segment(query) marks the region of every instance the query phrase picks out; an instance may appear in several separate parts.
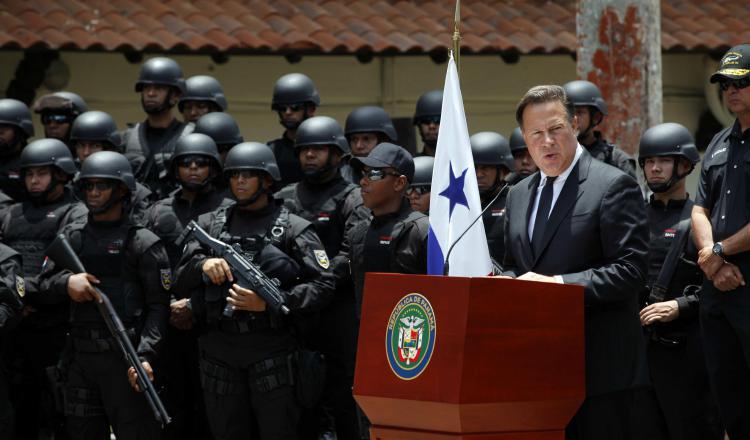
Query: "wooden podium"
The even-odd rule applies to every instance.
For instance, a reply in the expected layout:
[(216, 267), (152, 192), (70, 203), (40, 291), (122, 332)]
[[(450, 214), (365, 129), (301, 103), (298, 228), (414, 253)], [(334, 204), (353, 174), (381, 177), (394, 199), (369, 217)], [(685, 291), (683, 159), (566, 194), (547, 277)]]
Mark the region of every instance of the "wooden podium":
[(436, 440), (553, 440), (564, 440), (564, 429), (585, 397), (583, 287), (493, 278), (440, 277), (373, 273), (367, 274), (357, 354), (354, 391), (355, 398), (371, 422), (371, 439)]

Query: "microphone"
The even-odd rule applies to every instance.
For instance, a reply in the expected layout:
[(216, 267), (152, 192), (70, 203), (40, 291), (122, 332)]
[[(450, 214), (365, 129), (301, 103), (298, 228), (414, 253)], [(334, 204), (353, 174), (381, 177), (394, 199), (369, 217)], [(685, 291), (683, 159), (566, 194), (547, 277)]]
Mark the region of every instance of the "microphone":
[(473, 226), (483, 215), (486, 211), (499, 197), (505, 190), (508, 186), (507, 181), (500, 190), (486, 206), (481, 212), (450, 246), (445, 259), (443, 271), (443, 275), (448, 275), (449, 269), (449, 258), (451, 253), (455, 246), (465, 235)]

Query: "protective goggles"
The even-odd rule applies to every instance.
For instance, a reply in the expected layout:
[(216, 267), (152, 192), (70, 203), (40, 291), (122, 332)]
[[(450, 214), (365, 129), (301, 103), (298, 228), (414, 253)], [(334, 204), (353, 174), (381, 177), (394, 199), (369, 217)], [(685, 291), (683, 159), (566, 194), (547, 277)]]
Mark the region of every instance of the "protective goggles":
[(410, 186), (406, 191), (406, 195), (410, 195), (413, 193), (415, 193), (420, 196), (431, 192), (431, 186), (429, 185), (421, 185), (419, 186)]
[(83, 180), (80, 185), (83, 191), (89, 192), (95, 189), (98, 191), (104, 191), (115, 188), (116, 183), (112, 181), (93, 181)]
[(249, 179), (251, 178), (260, 176), (261, 172), (257, 170), (244, 170), (233, 170), (227, 171), (228, 178), (237, 178), (241, 177), (245, 179)]
[(296, 103), (292, 104), (274, 104), (272, 109), (278, 112), (284, 112), (288, 109), (292, 112), (296, 112), (304, 109), (306, 104), (302, 103)]
[(746, 77), (741, 79), (730, 80), (720, 81), (719, 86), (722, 91), (726, 91), (732, 86), (738, 89), (743, 89), (750, 86), (750, 77)]
[(388, 176), (392, 176), (399, 177), (400, 174), (393, 172), (388, 172), (383, 169), (376, 168), (372, 168), (363, 172), (364, 177), (371, 181), (378, 181), (383, 179)]
[(211, 163), (211, 158), (205, 156), (195, 155), (189, 155), (187, 156), (182, 156), (177, 158), (176, 162), (179, 167), (183, 167), (188, 168), (193, 164), (200, 168), (201, 167), (208, 167)]
[(41, 119), (43, 124), (46, 125), (52, 122), (59, 123), (57, 124), (70, 123), (75, 119), (73, 115), (69, 114), (57, 113), (43, 113)]
[(419, 118), (418, 119), (418, 123), (423, 124), (428, 124), (432, 123), (436, 124), (440, 124), (441, 117), (438, 115), (434, 116), (423, 116)]

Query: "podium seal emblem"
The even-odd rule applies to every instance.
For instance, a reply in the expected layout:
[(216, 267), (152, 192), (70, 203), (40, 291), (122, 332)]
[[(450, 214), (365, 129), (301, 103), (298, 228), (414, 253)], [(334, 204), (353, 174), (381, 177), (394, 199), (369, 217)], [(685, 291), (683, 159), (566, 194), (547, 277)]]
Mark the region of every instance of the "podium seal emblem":
[(426, 368), (429, 363), (435, 347), (436, 331), (436, 321), (433, 309), (427, 298), (418, 293), (410, 293), (402, 298), (395, 306), (389, 318), (386, 335), (386, 353), (389, 364), (394, 374), (402, 380), (412, 380), (419, 376)]

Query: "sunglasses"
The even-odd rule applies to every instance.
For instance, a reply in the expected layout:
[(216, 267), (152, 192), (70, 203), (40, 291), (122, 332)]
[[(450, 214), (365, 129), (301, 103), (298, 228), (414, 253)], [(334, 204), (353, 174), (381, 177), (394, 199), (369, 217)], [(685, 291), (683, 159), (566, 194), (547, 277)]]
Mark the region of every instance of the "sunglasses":
[(420, 118), (418, 122), (421, 124), (428, 124), (432, 123), (436, 124), (440, 124), (441, 117), (439, 116), (424, 116)]
[(406, 191), (406, 195), (410, 195), (413, 193), (415, 193), (420, 196), (431, 192), (431, 186), (429, 185), (423, 185), (419, 186), (413, 186), (409, 187)]
[(738, 89), (743, 89), (750, 86), (750, 77), (744, 77), (746, 78), (732, 80), (720, 81), (719, 86), (722, 91), (726, 91), (732, 86)]
[(284, 112), (288, 109), (292, 112), (296, 112), (301, 110), (304, 109), (305, 105), (304, 103), (298, 103), (294, 104), (277, 104), (273, 106), (273, 110), (277, 111), (278, 112)]
[(211, 158), (205, 156), (193, 155), (188, 156), (177, 157), (177, 166), (182, 167), (189, 168), (193, 164), (200, 168), (209, 166), (211, 163)]
[(98, 191), (105, 191), (114, 188), (116, 182), (106, 181), (98, 181), (94, 182), (90, 181), (83, 181), (81, 184), (82, 189), (87, 192), (93, 191), (95, 189)]
[(65, 123), (69, 123), (73, 121), (74, 117), (68, 114), (60, 114), (44, 113), (41, 118), (43, 124), (46, 125), (51, 122), (55, 122), (60, 124)]
[(369, 170), (364, 171), (363, 176), (371, 181), (378, 181), (383, 179), (388, 176), (392, 176), (399, 177), (400, 174), (392, 172), (387, 172), (382, 169), (373, 168)]
[(245, 179), (249, 179), (251, 178), (260, 176), (260, 171), (256, 170), (232, 170), (227, 173), (230, 178), (237, 178), (241, 177)]

